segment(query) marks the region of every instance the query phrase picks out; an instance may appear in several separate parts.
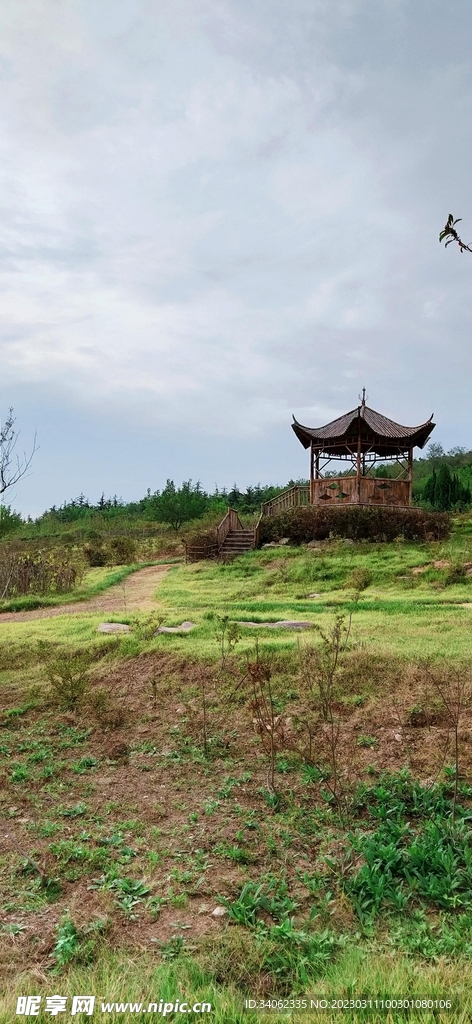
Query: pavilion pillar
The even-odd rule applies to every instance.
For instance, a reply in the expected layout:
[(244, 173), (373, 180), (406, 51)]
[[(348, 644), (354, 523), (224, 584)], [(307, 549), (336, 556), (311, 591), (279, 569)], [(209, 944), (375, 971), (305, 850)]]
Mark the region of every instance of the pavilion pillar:
[(356, 474), (357, 482), (356, 490), (357, 492), (357, 502), (360, 503), (361, 499), (361, 467), (362, 469), (361, 460), (361, 444), (360, 425), (359, 430), (357, 448)]
[(310, 504), (314, 504), (314, 493), (315, 489), (314, 482), (314, 447), (313, 442), (310, 445), (310, 487), (309, 498)]
[(408, 472), (407, 476), (408, 486), (408, 503), (411, 507), (412, 501), (412, 493), (413, 471), (413, 448), (410, 448), (408, 452)]

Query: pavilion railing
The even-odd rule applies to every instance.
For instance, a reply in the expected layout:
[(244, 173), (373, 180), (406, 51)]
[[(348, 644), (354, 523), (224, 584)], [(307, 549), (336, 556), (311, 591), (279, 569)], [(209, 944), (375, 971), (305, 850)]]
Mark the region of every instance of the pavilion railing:
[(275, 515), (292, 507), (309, 505), (309, 484), (306, 485), (296, 485), (288, 489), (261, 505), (261, 517)]

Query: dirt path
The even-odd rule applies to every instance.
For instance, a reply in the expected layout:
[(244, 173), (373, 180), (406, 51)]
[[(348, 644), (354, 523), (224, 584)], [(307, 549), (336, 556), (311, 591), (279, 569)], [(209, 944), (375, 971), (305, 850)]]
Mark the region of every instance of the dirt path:
[(129, 576), (121, 583), (113, 586), (96, 597), (86, 601), (42, 608), (30, 611), (0, 613), (0, 625), (4, 622), (18, 622), (79, 613), (99, 613), (105, 616), (109, 614), (127, 614), (139, 611), (151, 611), (156, 610), (157, 604), (154, 594), (158, 586), (169, 569), (169, 565), (160, 565), (145, 568), (137, 571)]

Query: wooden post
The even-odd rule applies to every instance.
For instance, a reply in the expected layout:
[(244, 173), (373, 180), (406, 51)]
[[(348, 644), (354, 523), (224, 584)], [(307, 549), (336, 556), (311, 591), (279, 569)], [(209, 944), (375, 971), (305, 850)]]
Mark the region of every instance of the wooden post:
[(359, 430), (357, 438), (357, 465), (356, 469), (357, 485), (357, 502), (360, 502), (360, 478), (361, 480), (360, 471), (360, 459), (361, 455), (360, 446), (360, 422), (359, 425)]
[(412, 491), (413, 469), (413, 448), (410, 448), (408, 454), (408, 473), (407, 477), (408, 483), (408, 503), (411, 507), (412, 501)]
[(314, 449), (313, 442), (311, 442), (310, 447), (310, 491), (309, 498), (310, 504), (314, 504)]

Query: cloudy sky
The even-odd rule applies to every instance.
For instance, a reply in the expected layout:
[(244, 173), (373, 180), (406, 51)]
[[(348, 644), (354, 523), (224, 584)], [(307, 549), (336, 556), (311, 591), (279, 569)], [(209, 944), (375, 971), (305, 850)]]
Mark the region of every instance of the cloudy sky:
[(0, 8), (1, 413), (14, 405), (22, 448), (29, 448), (35, 428), (39, 445), (30, 476), (15, 489), (14, 506), (33, 515), (82, 491), (95, 501), (102, 491), (132, 499), (164, 485), (166, 478), (201, 480), (204, 486), (279, 482), (308, 473), (307, 456), (290, 428), (292, 411), (304, 424), (318, 426), (354, 407), (364, 384), (372, 407), (410, 426), (436, 414), (435, 441), (472, 447), (471, 397), (472, 339), (472, 256), (438, 245), (438, 234), (449, 212), (462, 217), (465, 240), (472, 240), (471, 139), (472, 114), (471, 9), (461, 0), (240, 0), (21, 0), (4, 0)]

